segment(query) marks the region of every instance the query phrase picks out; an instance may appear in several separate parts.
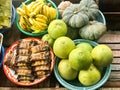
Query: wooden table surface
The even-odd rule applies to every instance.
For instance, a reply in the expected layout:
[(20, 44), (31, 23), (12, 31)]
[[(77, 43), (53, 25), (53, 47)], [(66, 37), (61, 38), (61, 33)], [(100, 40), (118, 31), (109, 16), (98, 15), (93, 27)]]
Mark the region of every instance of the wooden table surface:
[[(111, 74), (108, 80), (103, 86), (98, 89), (101, 90), (120, 90), (120, 31), (118, 30), (117, 31), (115, 27), (113, 28), (110, 24), (112, 23), (107, 22), (108, 27), (109, 27), (107, 32), (98, 40), (98, 43), (102, 43), (108, 45), (112, 50), (114, 55), (114, 59), (112, 63), (112, 69)], [(50, 77), (49, 77), (43, 82), (34, 86), (28, 87), (24, 87), (18, 86), (14, 84), (10, 81), (7, 78), (4, 73), (2, 68), (0, 68), (0, 90), (30, 90), (32, 89), (37, 90), (41, 89), (42, 90), (66, 90), (66, 88), (65, 88), (59, 83), (55, 77), (53, 71), (52, 73)], [(28, 36), (27, 36), (21, 33), (17, 28), (15, 22), (14, 25), (3, 34), (4, 36), (3, 45), (5, 48), (6, 50), (13, 42), (23, 38), (30, 37)], [(17, 7), (21, 4), (21, 2), (25, 0), (13, 0), (13, 4), (16, 8)], [(109, 17), (107, 13), (104, 13), (106, 16), (109, 22)], [(55, 0), (54, 0), (56, 3), (57, 4), (61, 1)], [(120, 21), (120, 19), (115, 20), (118, 21), (116, 22)], [(118, 27), (116, 28), (118, 29)], [(38, 38), (40, 38), (39, 36)]]

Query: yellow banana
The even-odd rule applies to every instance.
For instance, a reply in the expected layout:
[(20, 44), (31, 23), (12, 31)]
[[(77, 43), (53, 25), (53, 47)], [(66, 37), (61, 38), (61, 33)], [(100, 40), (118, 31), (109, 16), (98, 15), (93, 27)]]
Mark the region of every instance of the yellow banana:
[(20, 22), (24, 21), (23, 16), (20, 16), (19, 22), (20, 20)]
[(40, 8), (41, 7), (39, 11), (39, 14), (43, 14), (43, 8), (44, 4), (41, 4)]
[(32, 13), (41, 3), (42, 2), (37, 2), (36, 0), (36, 2), (31, 9)]
[(32, 12), (28, 15), (31, 17), (35, 17), (34, 16), (40, 13), (42, 13), (43, 9), (42, 6), (43, 8), (43, 4), (39, 4), (39, 6), (38, 4), (36, 8), (34, 8), (34, 11), (30, 11)]
[(24, 16), (21, 16), (20, 19), (20, 21), (19, 21), (22, 27), (23, 25), (26, 29), (30, 27), (32, 25), (28, 22), (29, 21), (25, 19), (28, 19)]
[(34, 21), (34, 25), (39, 28), (43, 30), (47, 29), (47, 24), (39, 22), (35, 20)]
[(50, 19), (52, 20), (56, 18), (56, 13), (57, 15), (56, 10), (56, 9), (52, 7), (50, 7), (49, 10), (51, 12), (50, 15)]
[(20, 7), (16, 9), (18, 14), (20, 15), (20, 17), (19, 24), (21, 28), (27, 31), (29, 31), (33, 33), (39, 33), (45, 31), (48, 27), (48, 22), (50, 17), (51, 19), (51, 14), (50, 16), (51, 11), (49, 9), (49, 5), (48, 7), (45, 3), (47, 2), (44, 0), (36, 0), (34, 1), (29, 4), (22, 3), (22, 7), (20, 9)]
[(35, 30), (31, 33), (39, 33), (43, 31), (40, 30)]
[(32, 32), (33, 33), (39, 33), (45, 31), (47, 29), (42, 28), (44, 29), (40, 28), (36, 27), (38, 26), (33, 25), (31, 26)]
[(56, 18), (56, 9), (51, 6), (45, 5), (44, 5), (43, 9), (44, 13), (43, 13), (46, 17), (50, 17), (48, 19), (48, 23), (49, 22)]
[(26, 14), (26, 16), (23, 16), (23, 18), (28, 26), (31, 26), (31, 23), (29, 22), (29, 18)]
[(33, 25), (31, 26), (32, 32), (33, 33), (40, 33), (42, 30)]
[(46, 5), (43, 5), (43, 10), (42, 14), (45, 15), (46, 15)]
[(19, 23), (20, 27), (24, 30), (26, 29), (25, 25), (20, 22)]
[(30, 28), (35, 31), (36, 30), (40, 30), (40, 28), (39, 28), (34, 25), (33, 24)]
[(48, 28), (48, 25), (44, 23), (40, 23), (39, 21), (39, 24), (43, 27), (40, 29), (45, 30)]
[(36, 14), (42, 13), (42, 10), (43, 4), (38, 5), (35, 9), (34, 12)]
[(23, 17), (21, 15), (19, 22), (19, 24), (22, 29), (26, 29), (26, 23)]
[(47, 7), (46, 3), (43, 7), (43, 15), (47, 16), (48, 18), (49, 16), (48, 5)]
[(29, 18), (30, 25), (31, 23), (33, 26), (34, 23), (33, 18)]
[(50, 8), (49, 5), (47, 9), (48, 14), (47, 17), (49, 17), (48, 23), (49, 22), (50, 24), (51, 18), (52, 13)]
[(34, 24), (32, 24), (39, 28), (42, 28), (42, 26), (38, 21), (34, 20)]
[(37, 3), (34, 1), (32, 2), (31, 3), (27, 5), (27, 7), (31, 13), (32, 7)]
[(29, 15), (30, 18), (35, 16), (37, 14), (35, 12), (31, 12)]
[(27, 24), (26, 23), (24, 19), (23, 16), (20, 16), (20, 18), (19, 22), (23, 24)]
[(46, 16), (49, 17), (50, 17), (51, 10), (50, 12), (49, 6), (46, 5), (46, 12), (47, 12)]
[(47, 24), (46, 23), (48, 22), (44, 19), (40, 18), (36, 18), (36, 21), (43, 23)]
[(26, 3), (22, 3), (22, 8), (25, 12), (26, 15), (29, 15), (30, 11), (28, 9), (27, 5), (24, 4)]
[(37, 13), (36, 18), (44, 19), (47, 23), (48, 19), (45, 15), (39, 14), (38, 15)]
[(16, 10), (18, 14), (22, 16), (26, 15), (24, 10), (22, 8), (18, 7)]

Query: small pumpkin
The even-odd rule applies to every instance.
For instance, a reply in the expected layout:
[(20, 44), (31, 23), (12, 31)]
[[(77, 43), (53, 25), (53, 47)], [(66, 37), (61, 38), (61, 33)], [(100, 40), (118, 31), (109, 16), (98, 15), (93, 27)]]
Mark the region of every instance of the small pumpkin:
[(89, 24), (88, 24), (85, 26), (79, 29), (79, 35), (82, 36), (80, 37), (84, 39), (95, 40), (99, 39), (106, 31), (107, 30), (106, 25), (103, 24), (103, 23), (96, 21), (90, 21)]
[(80, 2), (80, 6), (84, 7), (85, 14), (87, 14), (90, 20), (95, 20), (99, 14), (99, 8), (97, 3), (93, 0), (81, 0)]
[(62, 19), (63, 19), (65, 23), (73, 28), (79, 28), (85, 25), (89, 22), (89, 19), (87, 15), (85, 13), (84, 15), (83, 8), (79, 5), (81, 4), (73, 4), (71, 5), (65, 9), (62, 15)]
[(58, 6), (58, 7), (59, 12), (60, 18), (62, 14), (65, 9), (72, 4), (70, 1), (64, 1), (60, 2), (60, 4)]

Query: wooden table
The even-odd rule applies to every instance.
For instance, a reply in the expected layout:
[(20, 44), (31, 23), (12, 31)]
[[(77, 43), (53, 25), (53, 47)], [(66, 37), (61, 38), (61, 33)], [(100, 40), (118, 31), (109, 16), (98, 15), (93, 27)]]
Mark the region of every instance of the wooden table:
[[(108, 45), (112, 50), (114, 55), (114, 59), (112, 63), (112, 69), (111, 74), (108, 80), (103, 86), (98, 89), (101, 90), (120, 90), (120, 30), (119, 32), (120, 28), (120, 27), (117, 26), (120, 24), (120, 15), (118, 12), (117, 14), (108, 12), (106, 11), (104, 11), (103, 14), (105, 15), (107, 22), (108, 31), (98, 40), (98, 43), (100, 43)], [(18, 86), (9, 81), (5, 75), (2, 68), (0, 68), (0, 90), (32, 90), (30, 89), (35, 90), (40, 90), (38, 89), (45, 90), (65, 90), (67, 89), (63, 87), (56, 79), (53, 72), (52, 71), (52, 75), (49, 77), (43, 82), (37, 85), (29, 87), (24, 87)], [(6, 49), (15, 41), (20, 39), (28, 37), (29, 36), (27, 36), (23, 34), (17, 29), (16, 24), (14, 24), (8, 31), (3, 34), (4, 36), (3, 45), (5, 48)], [(13, 0), (13, 3), (15, 7), (19, 6), (23, 0)], [(60, 1), (56, 0), (54, 0), (54, 1), (56, 2), (57, 6)], [(111, 18), (111, 16), (116, 16), (113, 18)], [(115, 26), (112, 26), (113, 25)]]

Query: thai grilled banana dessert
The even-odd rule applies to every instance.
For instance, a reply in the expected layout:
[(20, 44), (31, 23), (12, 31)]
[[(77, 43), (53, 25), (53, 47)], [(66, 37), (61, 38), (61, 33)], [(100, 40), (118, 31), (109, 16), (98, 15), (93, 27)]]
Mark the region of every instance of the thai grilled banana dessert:
[(11, 26), (12, 10), (12, 0), (0, 0), (0, 29), (6, 28), (10, 28)]
[(15, 50), (12, 51), (12, 50), (8, 53), (6, 63), (5, 61), (5, 65), (6, 65), (15, 71), (15, 75), (17, 75), (18, 82), (24, 83), (28, 83), (32, 82), (36, 79), (39, 79), (47, 75), (50, 75), (51, 59), (50, 47), (49, 46), (47, 42), (40, 42), (33, 40), (27, 40), (21, 39), (23, 40), (18, 41), (18, 43), (16, 47), (15, 46)]

